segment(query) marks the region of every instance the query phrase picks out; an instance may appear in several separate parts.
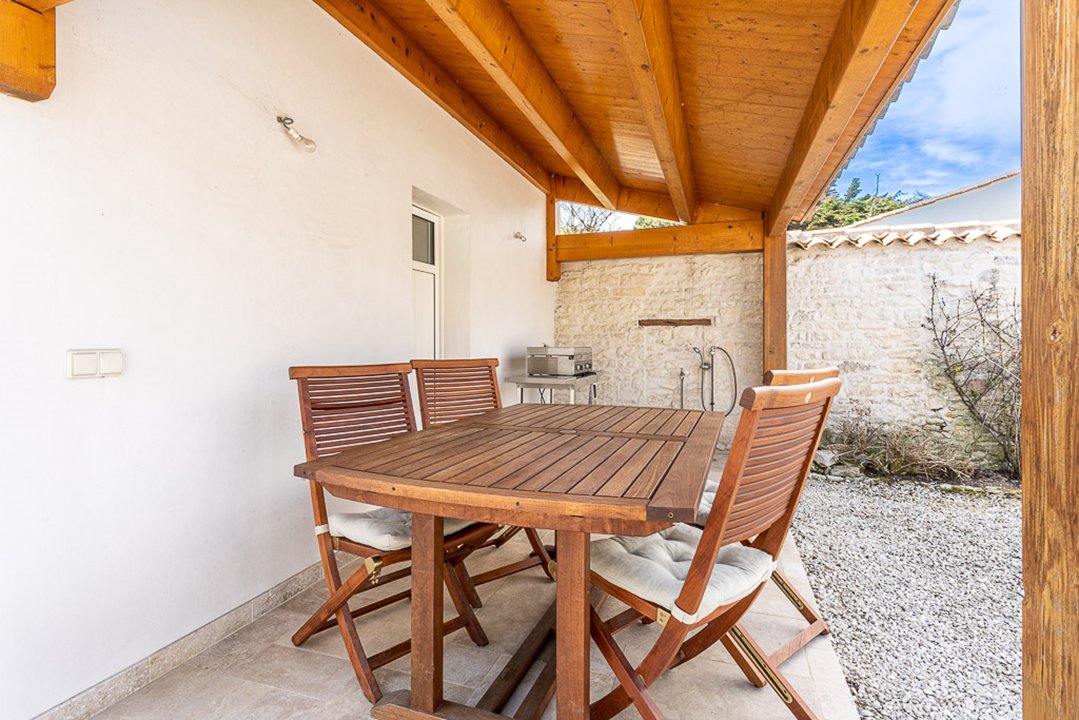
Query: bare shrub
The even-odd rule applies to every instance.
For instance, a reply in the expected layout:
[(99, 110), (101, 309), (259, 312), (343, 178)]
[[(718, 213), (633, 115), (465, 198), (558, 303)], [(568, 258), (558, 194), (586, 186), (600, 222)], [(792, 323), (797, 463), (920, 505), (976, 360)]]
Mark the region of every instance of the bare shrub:
[(834, 454), (838, 463), (857, 466), (868, 473), (881, 476), (917, 476), (929, 480), (949, 480), (968, 477), (972, 469), (968, 461), (951, 445), (934, 433), (926, 430), (892, 427), (873, 420), (867, 408), (856, 408), (827, 432), (822, 444)]
[(934, 355), (939, 369), (977, 426), (982, 429), (999, 449), (1002, 471), (1015, 478), (1020, 477), (1021, 343), (1021, 325), (1020, 308), (1017, 301), (1003, 302), (995, 285), (980, 289), (973, 286), (965, 296), (950, 302), (944, 298), (940, 281), (935, 275), (932, 279), (932, 293), (927, 328), (933, 333)]

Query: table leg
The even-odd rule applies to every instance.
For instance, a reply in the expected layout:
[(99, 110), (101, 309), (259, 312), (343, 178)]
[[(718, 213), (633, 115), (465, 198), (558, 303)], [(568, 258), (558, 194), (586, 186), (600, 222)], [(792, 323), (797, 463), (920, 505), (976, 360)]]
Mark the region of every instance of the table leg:
[(443, 554), (443, 518), (414, 513), (412, 531), (412, 578), (411, 618), (412, 632), (411, 659), (411, 705), (413, 709), (434, 713), (443, 701)]
[(518, 386), (519, 396), (519, 403), (523, 404), (525, 401), (525, 390), (523, 386)]
[(560, 720), (586, 720), (589, 715), (590, 698), (589, 693), (590, 670), (589, 623), (589, 568), (590, 546), (588, 533), (563, 531), (556, 531), (557, 566), (557, 626), (556, 631), (557, 661), (557, 715)]
[(569, 395), (570, 397), (569, 404), (574, 405), (576, 401), (576, 389), (571, 387), (569, 390)]

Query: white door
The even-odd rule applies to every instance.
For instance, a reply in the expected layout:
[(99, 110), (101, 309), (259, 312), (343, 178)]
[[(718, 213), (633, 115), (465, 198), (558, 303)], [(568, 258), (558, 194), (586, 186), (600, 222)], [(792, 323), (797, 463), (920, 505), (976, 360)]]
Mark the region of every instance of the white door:
[(414, 206), (412, 218), (412, 274), (414, 325), (413, 357), (419, 359), (436, 359), (441, 357), (441, 296), (440, 275), (441, 253), (441, 229), (439, 216)]

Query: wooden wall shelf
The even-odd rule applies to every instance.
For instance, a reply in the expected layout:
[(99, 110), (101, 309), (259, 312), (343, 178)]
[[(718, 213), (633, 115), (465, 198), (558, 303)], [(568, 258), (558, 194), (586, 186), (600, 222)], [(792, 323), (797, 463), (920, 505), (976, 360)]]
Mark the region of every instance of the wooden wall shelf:
[(638, 324), (642, 327), (669, 327), (692, 326), (710, 326), (713, 324), (711, 318), (701, 318), (699, 319), (639, 319)]

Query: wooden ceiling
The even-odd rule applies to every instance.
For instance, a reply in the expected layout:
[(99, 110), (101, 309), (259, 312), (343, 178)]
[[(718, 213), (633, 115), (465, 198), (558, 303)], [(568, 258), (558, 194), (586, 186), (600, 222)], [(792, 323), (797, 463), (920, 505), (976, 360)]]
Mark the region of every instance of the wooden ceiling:
[(766, 234), (773, 235), (810, 212), (914, 66), (949, 11), (954, 0), (380, 0), (314, 0), (546, 193), (562, 199), (695, 223), (731, 216), (733, 208), (763, 215)]

